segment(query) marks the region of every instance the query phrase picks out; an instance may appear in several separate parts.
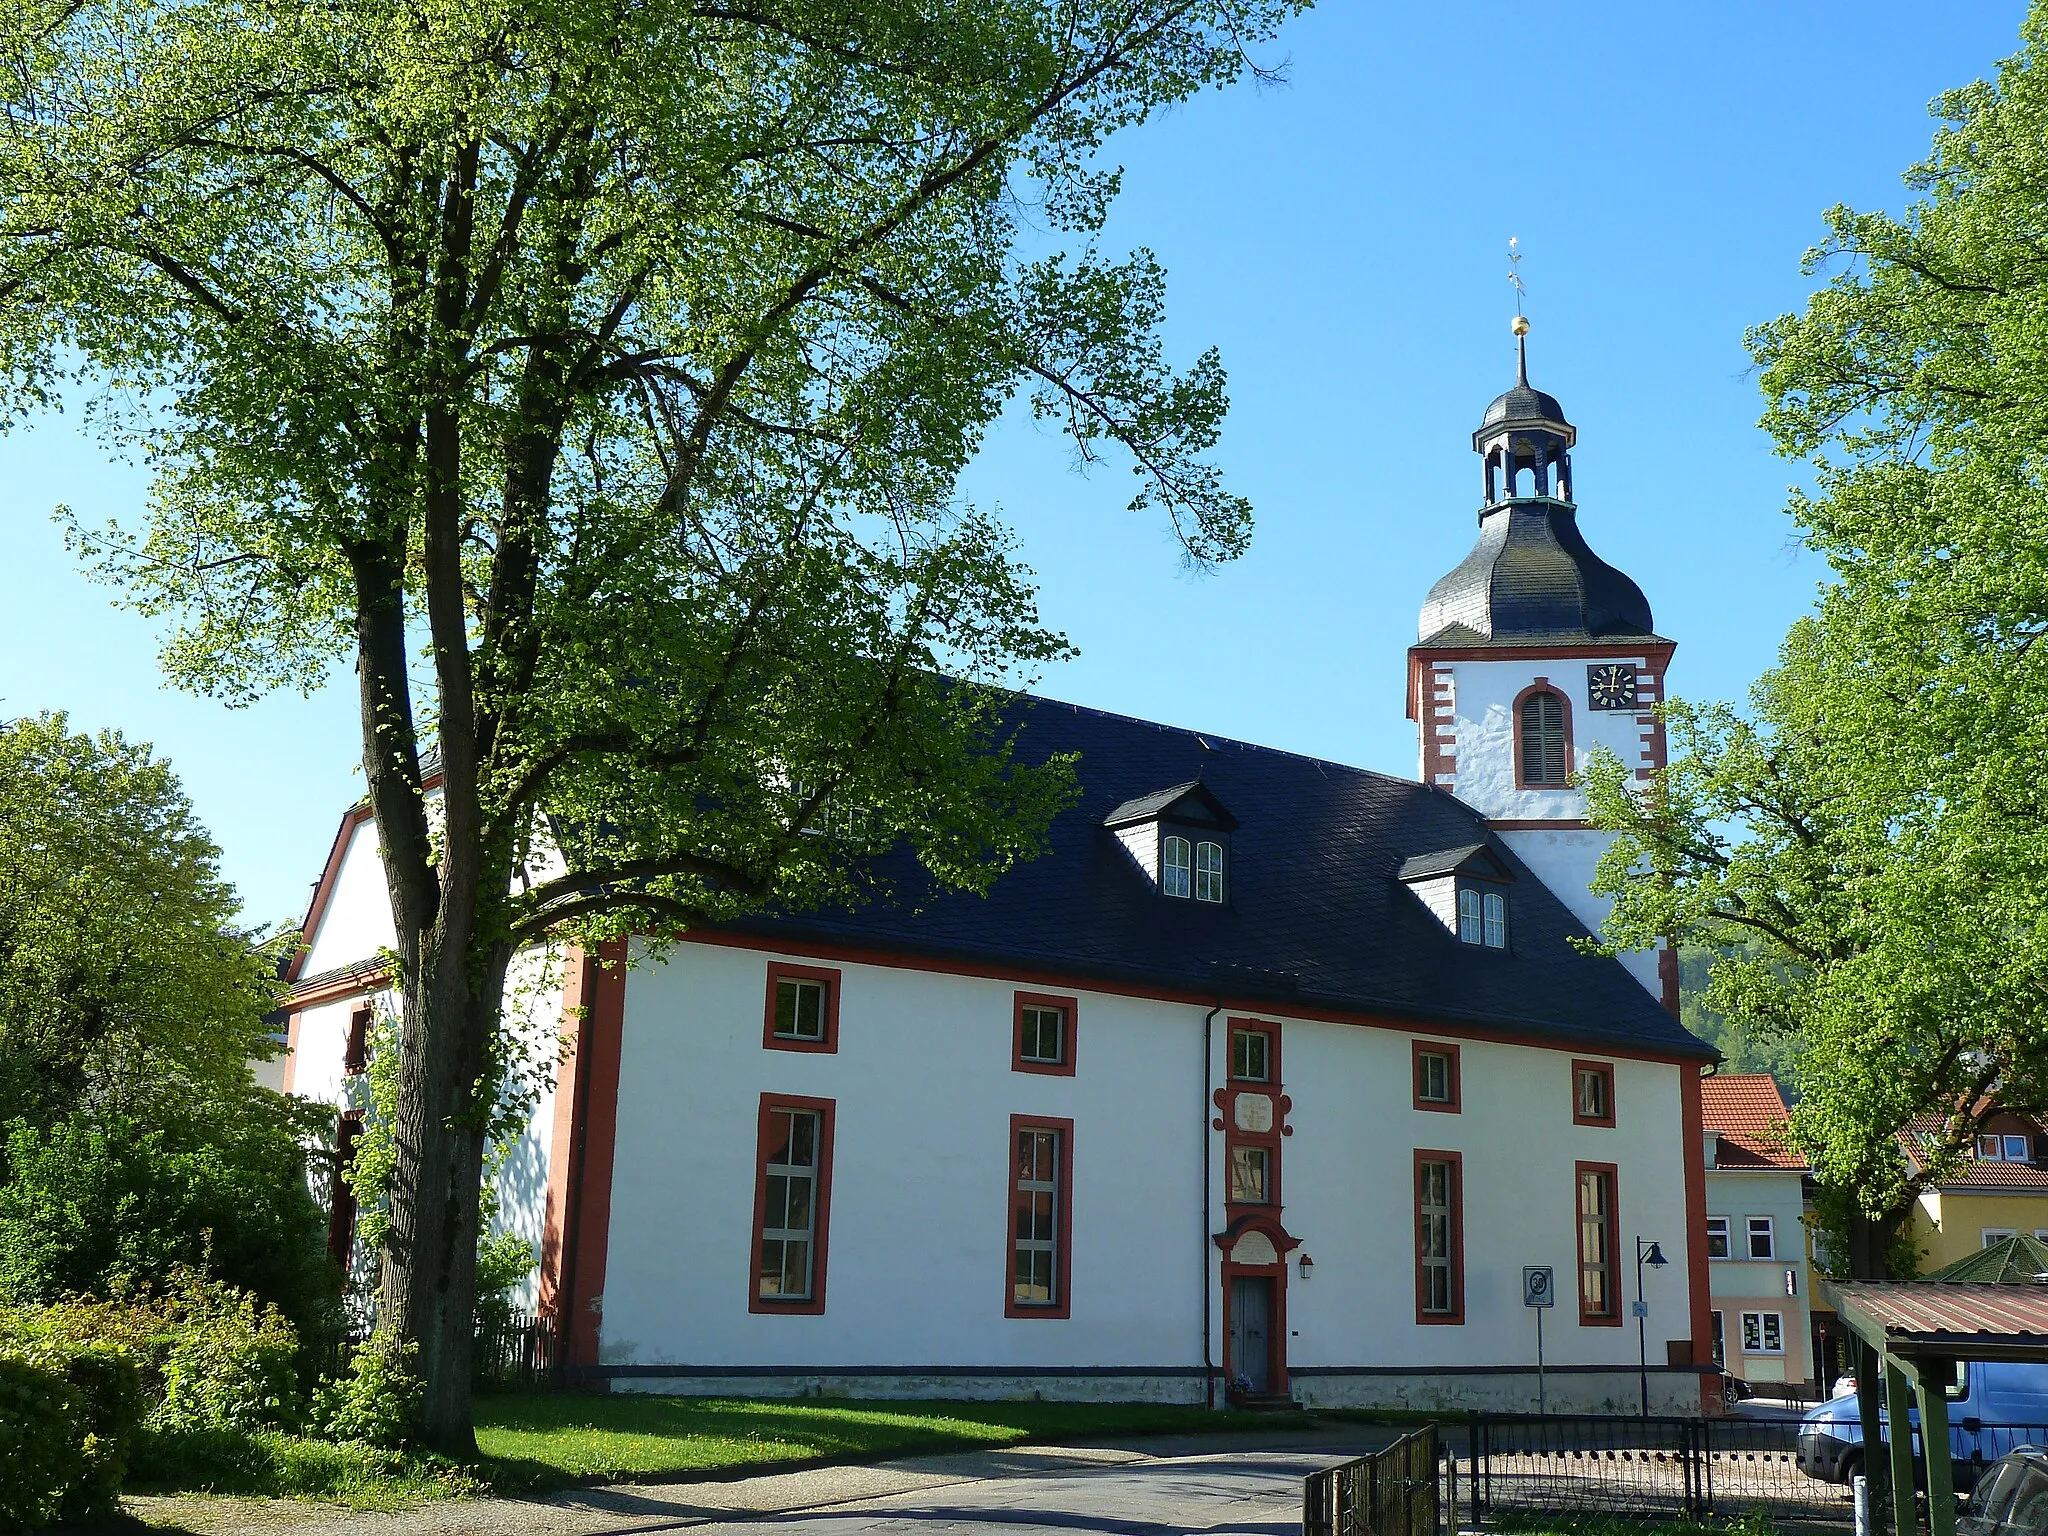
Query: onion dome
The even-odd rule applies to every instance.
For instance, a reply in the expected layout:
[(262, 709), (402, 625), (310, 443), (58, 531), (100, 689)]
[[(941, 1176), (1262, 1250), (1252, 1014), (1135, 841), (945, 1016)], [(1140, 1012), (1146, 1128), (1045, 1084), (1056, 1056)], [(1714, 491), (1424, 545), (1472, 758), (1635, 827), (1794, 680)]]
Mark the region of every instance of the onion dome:
[(1527, 378), (1526, 320), (1517, 315), (1518, 365), (1516, 384), (1489, 404), (1472, 441), (1485, 466), (1479, 540), (1461, 563), (1432, 587), (1420, 614), (1420, 643), (1435, 646), (1567, 645), (1634, 637), (1656, 639), (1648, 600), (1633, 580), (1595, 555), (1578, 529), (1569, 456), (1577, 435), (1556, 398), (1531, 386)]

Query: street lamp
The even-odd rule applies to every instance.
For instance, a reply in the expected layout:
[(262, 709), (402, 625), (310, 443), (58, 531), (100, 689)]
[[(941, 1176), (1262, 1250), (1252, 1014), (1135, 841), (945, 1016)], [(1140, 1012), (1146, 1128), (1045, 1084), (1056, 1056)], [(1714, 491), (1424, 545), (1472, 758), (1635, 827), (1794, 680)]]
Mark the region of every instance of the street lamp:
[(1646, 1321), (1648, 1310), (1644, 1294), (1643, 1270), (1646, 1265), (1652, 1268), (1662, 1268), (1668, 1263), (1656, 1241), (1647, 1242), (1639, 1235), (1635, 1238), (1636, 1256), (1637, 1299), (1634, 1305), (1639, 1337), (1639, 1377), (1641, 1396), (1641, 1415), (1647, 1419), (1649, 1412), (1647, 1373)]

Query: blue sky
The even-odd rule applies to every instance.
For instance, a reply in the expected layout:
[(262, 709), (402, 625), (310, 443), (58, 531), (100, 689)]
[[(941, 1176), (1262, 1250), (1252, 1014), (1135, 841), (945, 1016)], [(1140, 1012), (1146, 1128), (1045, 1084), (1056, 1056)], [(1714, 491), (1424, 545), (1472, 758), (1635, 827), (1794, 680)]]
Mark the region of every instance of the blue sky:
[[(1558, 396), (1581, 433), (1575, 463), (1582, 526), (1595, 549), (1638, 579), (1677, 650), (1673, 689), (1695, 697), (1739, 697), (1812, 595), (1822, 569), (1792, 547), (1781, 505), (1798, 468), (1769, 454), (1742, 331), (1801, 302), (1799, 262), (1831, 203), (1897, 207), (1900, 174), (1928, 146), (1930, 97), (1988, 72), (2015, 44), (2024, 7), (2013, 0), (1814, 0), (1692, 5), (1324, 2), (1265, 51), (1262, 63), (1292, 62), (1283, 88), (1240, 87), (1195, 102), (1111, 146), (1127, 177), (1107, 245), (1149, 245), (1168, 266), (1174, 354), (1221, 347), (1234, 405), (1220, 459), (1259, 512), (1252, 552), (1229, 567), (1190, 576), (1158, 522), (1123, 511), (1131, 481), (1120, 465), (1077, 476), (1062, 441), (1019, 416), (1001, 426), (968, 476), (969, 495), (1008, 514), (1041, 578), (1043, 608), (1081, 651), (1041, 683), (1050, 695), (1390, 771), (1414, 773), (1413, 729), (1403, 716), (1404, 656), (1424, 592), (1471, 544), (1480, 480), (1468, 436), (1486, 402), (1513, 379), (1506, 239), (1525, 249), (1533, 382)], [(67, 501), (91, 519), (135, 517), (144, 480), (103, 462), (66, 417), (0, 439), (9, 551), (0, 573), (0, 714), (53, 709), (154, 742), (182, 775), (255, 921), (297, 919), (342, 809), (359, 794), (352, 676), (311, 699), (278, 697), (235, 711), (161, 686), (152, 622), (115, 610), (64, 551), (49, 509)]]

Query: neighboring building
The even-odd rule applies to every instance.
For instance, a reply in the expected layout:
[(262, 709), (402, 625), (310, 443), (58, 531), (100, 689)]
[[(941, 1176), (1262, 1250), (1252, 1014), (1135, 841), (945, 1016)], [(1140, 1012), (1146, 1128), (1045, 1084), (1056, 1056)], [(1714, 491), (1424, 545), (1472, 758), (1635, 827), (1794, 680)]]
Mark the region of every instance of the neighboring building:
[[(2039, 1122), (2028, 1116), (2002, 1111), (1991, 1116), (1980, 1129), (1972, 1155), (1953, 1175), (1921, 1190), (1909, 1229), (1923, 1272), (1939, 1268), (2018, 1233), (2048, 1239), (2048, 1141)], [(1911, 1167), (1916, 1173), (1924, 1167), (1924, 1149), (1936, 1129), (1931, 1123), (1913, 1127), (1898, 1138)]]
[(1814, 1379), (1811, 1266), (1803, 1213), (1806, 1161), (1783, 1140), (1788, 1111), (1775, 1081), (1763, 1073), (1710, 1076), (1701, 1083), (1706, 1177), (1706, 1233), (1715, 1359), (1736, 1377), (1752, 1385), (1803, 1388)]
[[(691, 931), (658, 963), (618, 969), (573, 956), (556, 991), (530, 956), (519, 996), (528, 1028), (544, 1036), (573, 1007), (572, 1051), (501, 1177), (504, 1223), (540, 1247), (539, 1305), (566, 1322), (571, 1370), (615, 1390), (1213, 1400), (1287, 1395), (1310, 1404), (1533, 1407), (1536, 1321), (1522, 1303), (1524, 1266), (1550, 1266), (1559, 1298), (1544, 1331), (1552, 1406), (1632, 1411), (1637, 1401), (1636, 1240), (1657, 1240), (1672, 1263), (1643, 1276), (1653, 1405), (1693, 1412), (1711, 1390), (1700, 1071), (1714, 1056), (1659, 1003), (1656, 962), (1631, 970), (1573, 946), (1599, 914), (1582, 883), (1600, 844), (1566, 775), (1601, 740), (1654, 767), (1663, 751), (1650, 711), (1670, 653), (1633, 584), (1591, 555), (1574, 524), (1567, 453), (1574, 431), (1524, 371), (1474, 439), (1489, 468), (1477, 550), (1433, 591), (1410, 667), (1427, 785), (1049, 700), (1019, 700), (1026, 752), (1078, 754), (1079, 801), (1055, 820), (1043, 856), (1003, 875), (985, 898), (932, 892), (906, 864), (889, 870), (901, 898), (876, 906)], [(390, 925), (373, 828), (360, 810), (346, 820), (309, 914), (292, 1026), (295, 1089), (344, 1107), (355, 1103)], [(336, 1249), (349, 1247), (346, 1199), (337, 1201)]]

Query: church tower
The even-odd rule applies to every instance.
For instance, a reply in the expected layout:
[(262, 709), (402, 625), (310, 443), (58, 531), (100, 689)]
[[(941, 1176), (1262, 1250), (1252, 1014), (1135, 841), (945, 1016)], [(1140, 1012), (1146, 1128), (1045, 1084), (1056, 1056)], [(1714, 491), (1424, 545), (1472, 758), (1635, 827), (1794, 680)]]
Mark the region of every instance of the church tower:
[[(1586, 825), (1584, 794), (1572, 784), (1596, 746), (1606, 746), (1645, 780), (1666, 761), (1665, 731), (1653, 714), (1675, 646), (1655, 633), (1649, 604), (1634, 580), (1595, 556), (1579, 529), (1570, 455), (1577, 436), (1556, 398), (1528, 384), (1525, 317), (1515, 316), (1518, 364), (1516, 384), (1489, 405), (1471, 441), (1484, 466), (1477, 541), (1462, 562), (1433, 585), (1420, 611), (1419, 642), (1409, 652), (1408, 715), (1419, 724), (1421, 780), (1456, 794), (1488, 818), (1496, 833), (1596, 933), (1610, 904), (1588, 886), (1610, 836)], [(1678, 1003), (1676, 954), (1661, 948), (1623, 957), (1631, 972), (1675, 1013)]]

